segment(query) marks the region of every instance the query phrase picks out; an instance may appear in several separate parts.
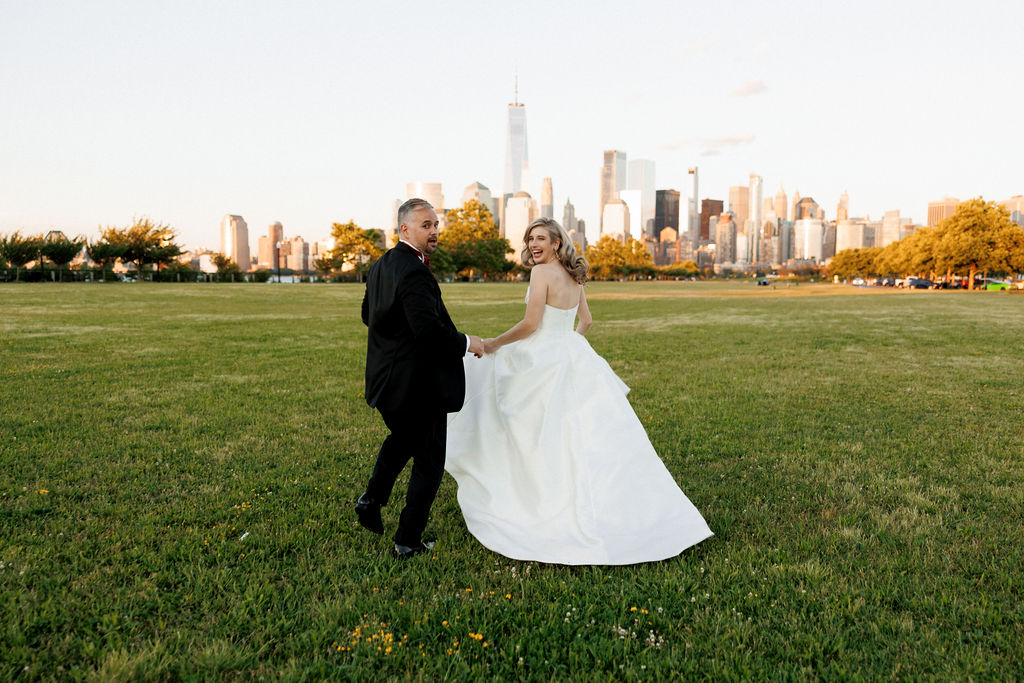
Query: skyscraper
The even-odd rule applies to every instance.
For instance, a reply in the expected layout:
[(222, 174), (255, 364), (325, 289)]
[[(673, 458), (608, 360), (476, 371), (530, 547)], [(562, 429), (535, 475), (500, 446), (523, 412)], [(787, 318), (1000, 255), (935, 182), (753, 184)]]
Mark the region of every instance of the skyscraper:
[(794, 222), (800, 218), (797, 212), (798, 205), (801, 200), (800, 192), (796, 190), (793, 197), (792, 202), (792, 209), (790, 213), (790, 220)]
[(692, 177), (692, 183), (688, 200), (688, 205), (687, 222), (686, 226), (688, 234), (687, 236), (694, 248), (699, 240), (700, 224), (700, 216), (698, 186), (698, 166), (693, 166), (688, 168), (688, 175)]
[(618, 150), (605, 150), (601, 174), (600, 210), (601, 214), (600, 233), (604, 234), (604, 206), (614, 200), (618, 199), (620, 191), (626, 188), (627, 172), (626, 153)]
[(549, 176), (542, 179), (540, 207), (540, 217), (553, 218), (553, 195), (552, 180)]
[(789, 215), (787, 201), (787, 196), (783, 188), (780, 183), (780, 189), (776, 194), (774, 200), (774, 211), (778, 219), (785, 221), (789, 219)]
[(749, 215), (749, 188), (746, 186), (731, 186), (729, 190), (729, 210), (733, 215), (733, 220), (736, 224), (738, 231), (744, 229)]
[(945, 197), (941, 200), (928, 203), (928, 214), (927, 223), (928, 227), (935, 227), (940, 221), (953, 215), (960, 201), (959, 199), (950, 197)]
[(731, 212), (724, 212), (719, 217), (716, 225), (715, 248), (715, 263), (735, 263), (737, 259), (737, 225)]
[(747, 260), (752, 263), (760, 263), (760, 246), (763, 223), (762, 206), (763, 179), (755, 173), (750, 173), (749, 178), (748, 200), (749, 214), (746, 231), (748, 235), (747, 254)]
[(627, 189), (619, 191), (619, 198), (628, 208), (628, 213), (629, 219), (626, 223), (626, 228), (622, 235), (626, 239), (631, 238), (643, 241), (645, 236), (642, 224), (642, 192), (638, 190)]
[(574, 206), (571, 202), (569, 198), (567, 198), (563, 211), (563, 218), (562, 225), (566, 232), (571, 232), (577, 228), (577, 223)]
[(881, 240), (876, 241), (876, 245), (884, 247), (900, 239), (901, 224), (900, 213), (899, 209), (885, 212), (882, 222)]
[(847, 193), (845, 190), (840, 197), (837, 207), (836, 218), (836, 222), (849, 219), (849, 198)]
[(680, 192), (669, 189), (669, 190), (656, 190), (655, 213), (655, 229), (654, 234), (660, 238), (662, 231), (666, 228), (671, 228), (677, 231), (678, 236), (680, 217)]
[(721, 215), (724, 209), (724, 202), (721, 200), (710, 199), (704, 198), (701, 203), (699, 240), (703, 243), (712, 242), (715, 240), (715, 234), (710, 228), (710, 218)]
[(604, 205), (602, 213), (602, 235), (610, 235), (624, 242), (629, 229), (630, 219), (630, 210), (626, 203), (620, 199), (613, 199)]
[(503, 192), (507, 195), (513, 195), (522, 190), (528, 185), (528, 156), (525, 106), (518, 101), (518, 79), (516, 75), (515, 86), (515, 101), (508, 105), (505, 163), (505, 174)]
[(251, 262), (249, 244), (249, 238), (247, 224), (241, 216), (226, 214), (223, 218), (220, 225), (220, 253), (235, 262), (242, 272), (248, 272), (251, 268)]
[(628, 162), (628, 168), (627, 189), (640, 192), (638, 207), (630, 206), (631, 212), (635, 211), (637, 215), (633, 218), (632, 223), (636, 230), (631, 230), (631, 237), (642, 240), (646, 237), (656, 238), (657, 234), (654, 229), (656, 191), (655, 174), (655, 162), (647, 159), (638, 159)]
[(823, 254), (823, 243), (824, 233), (822, 221), (816, 218), (804, 218), (795, 221), (794, 228), (795, 234), (794, 257), (798, 259), (821, 262)]
[(538, 217), (538, 210), (537, 203), (527, 191), (519, 191), (509, 199), (505, 210), (506, 234), (514, 250), (513, 256), (516, 261), (520, 261), (520, 254), (526, 229), (530, 222)]
[(268, 226), (268, 235), (262, 236), (258, 239), (258, 251), (257, 266), (263, 268), (274, 269), (277, 265), (277, 255), (278, 245), (283, 239), (283, 226), (280, 222), (276, 222)]

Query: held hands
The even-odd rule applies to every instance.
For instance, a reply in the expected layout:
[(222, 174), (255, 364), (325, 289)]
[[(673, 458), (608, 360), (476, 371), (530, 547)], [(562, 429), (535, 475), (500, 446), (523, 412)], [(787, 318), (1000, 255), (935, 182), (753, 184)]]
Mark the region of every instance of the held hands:
[(486, 352), (484, 342), (479, 336), (473, 335), (468, 335), (470, 342), (468, 352), (471, 353), (478, 358), (482, 357)]
[(495, 352), (501, 346), (497, 342), (495, 338), (490, 338), (483, 341), (483, 346), (485, 354), (491, 354)]

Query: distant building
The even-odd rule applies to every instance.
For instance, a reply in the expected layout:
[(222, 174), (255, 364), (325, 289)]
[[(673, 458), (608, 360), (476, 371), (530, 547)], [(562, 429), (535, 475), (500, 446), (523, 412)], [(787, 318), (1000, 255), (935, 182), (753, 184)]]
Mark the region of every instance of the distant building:
[(780, 184), (780, 190), (775, 194), (773, 205), (775, 214), (781, 221), (788, 221), (788, 213), (787, 196), (782, 186)]
[(822, 235), (822, 253), (821, 258), (824, 262), (830, 259), (836, 254), (836, 223), (831, 221), (824, 221)]
[(601, 220), (600, 225), (600, 233), (604, 234), (605, 230), (603, 221), (604, 211), (604, 206), (610, 202), (618, 199), (620, 190), (626, 189), (627, 171), (626, 153), (618, 150), (605, 150), (601, 172), (600, 201)]
[(525, 234), (528, 224), (538, 217), (539, 212), (537, 204), (528, 192), (520, 191), (509, 199), (505, 212), (506, 228), (506, 236), (514, 250), (512, 256), (515, 260), (519, 260)]
[(577, 229), (577, 220), (575, 216), (575, 210), (574, 206), (568, 198), (567, 199), (563, 211), (562, 226), (568, 234)]
[(471, 200), (476, 200), (487, 208), (490, 212), (496, 224), (498, 220), (497, 202), (488, 187), (478, 182), (474, 182), (467, 186), (464, 190), (462, 197), (462, 207)]
[(945, 197), (941, 200), (928, 203), (928, 214), (927, 223), (928, 227), (935, 227), (940, 221), (952, 216), (961, 200), (951, 197)]
[(272, 269), (276, 267), (277, 259), (278, 244), (283, 240), (283, 225), (279, 222), (275, 222), (268, 226), (267, 235), (261, 236), (258, 240), (258, 249), (257, 268)]
[(784, 220), (790, 220), (794, 222), (800, 218), (797, 212), (798, 210), (798, 206), (801, 200), (800, 192), (796, 190), (793, 197), (792, 202), (791, 210), (788, 219), (784, 218)]
[(882, 227), (881, 240), (877, 242), (877, 246), (885, 247), (901, 238), (901, 222), (899, 209), (885, 212), (882, 222)]
[(866, 225), (864, 221), (857, 219), (843, 219), (836, 222), (836, 244), (835, 248), (837, 253), (844, 250), (864, 248), (867, 244), (865, 239)]
[(250, 254), (248, 228), (246, 222), (241, 216), (226, 214), (223, 218), (220, 225), (220, 253), (235, 262), (241, 271), (246, 272), (250, 270), (252, 265)]
[(423, 199), (430, 203), (436, 213), (440, 217), (445, 207), (441, 183), (431, 183), (418, 181), (407, 183), (406, 188), (406, 199), (419, 198)]
[(528, 186), (529, 165), (528, 158), (527, 129), (525, 105), (518, 101), (518, 79), (516, 78), (514, 102), (509, 104), (507, 110), (506, 144), (505, 159), (505, 172), (503, 190), (504, 196), (513, 196)]
[(585, 226), (585, 221), (581, 219), (577, 219), (575, 222), (576, 226), (574, 230), (567, 231), (570, 239), (581, 252), (588, 246), (588, 241), (586, 237)]
[(749, 177), (748, 198), (749, 216), (744, 229), (748, 236), (748, 243), (746, 255), (746, 260), (751, 263), (759, 263), (761, 259), (760, 249), (761, 241), (761, 233), (763, 225), (762, 201), (763, 189), (763, 179), (755, 173), (750, 173)]
[(443, 230), (446, 226), (445, 204), (441, 183), (431, 183), (419, 181), (407, 183), (406, 188), (406, 200), (416, 198), (420, 198), (425, 200), (430, 203), (438, 218), (439, 224), (439, 230)]
[(795, 222), (804, 218), (821, 218), (821, 208), (811, 197), (801, 197), (798, 192), (797, 198), (794, 202), (793, 209), (793, 220)]
[(836, 218), (836, 222), (845, 220), (849, 218), (849, 196), (845, 190), (840, 197), (837, 207)]
[(715, 264), (737, 263), (737, 222), (732, 212), (725, 212), (718, 217), (716, 225), (715, 250)]
[(665, 228), (672, 228), (678, 234), (680, 227), (680, 192), (669, 189), (667, 190), (656, 190), (655, 207), (654, 232), (660, 237)]
[[(688, 168), (688, 175), (692, 177), (692, 182), (688, 199), (687, 212), (687, 222), (686, 227), (687, 237), (691, 244), (698, 242), (700, 238), (700, 215), (698, 185), (698, 166), (692, 166)], [(681, 233), (682, 223), (676, 225)]]
[(656, 189), (655, 176), (656, 168), (654, 160), (639, 159), (628, 162), (627, 190), (639, 192), (639, 201), (636, 206), (630, 205), (631, 212), (636, 214), (632, 222), (635, 229), (631, 236), (638, 239), (650, 238), (654, 239), (656, 235), (654, 222), (655, 216)]
[(554, 218), (553, 193), (552, 180), (549, 176), (542, 179), (540, 207), (540, 216), (547, 218)]
[(602, 213), (602, 235), (610, 235), (619, 240), (624, 242), (629, 232), (630, 222), (630, 209), (624, 201), (620, 199), (613, 199), (604, 205)]
[(302, 238), (297, 236), (290, 239), (288, 243), (290, 247), (289, 252), (286, 257), (286, 262), (285, 267), (297, 272), (306, 272), (310, 270), (310, 251), (309, 244)]
[(729, 190), (729, 205), (728, 209), (733, 215), (733, 220), (736, 224), (738, 229), (746, 225), (747, 220), (749, 217), (749, 187), (745, 186), (731, 186)]
[(999, 201), (998, 204), (1010, 211), (1010, 220), (1020, 226), (1024, 227), (1024, 196), (1020, 195), (1013, 195), (1010, 199)]
[(619, 192), (619, 199), (627, 205), (629, 218), (624, 235), (624, 239), (632, 238), (643, 241), (644, 237), (643, 227), (641, 221), (643, 200), (641, 190), (631, 190), (627, 189)]
[(794, 222), (795, 241), (793, 259), (812, 261), (819, 263), (823, 260), (824, 232), (823, 222), (817, 218), (803, 218)]
[(715, 239), (715, 235), (710, 226), (710, 219), (723, 213), (724, 209), (724, 202), (720, 200), (704, 198), (701, 203), (699, 238), (701, 243), (713, 242)]

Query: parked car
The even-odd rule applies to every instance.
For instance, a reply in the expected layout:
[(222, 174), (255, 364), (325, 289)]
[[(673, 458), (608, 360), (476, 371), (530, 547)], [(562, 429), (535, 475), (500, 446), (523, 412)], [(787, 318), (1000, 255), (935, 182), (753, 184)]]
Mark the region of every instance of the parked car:
[(756, 284), (759, 286), (767, 286), (771, 283), (766, 279), (759, 279)]
[(935, 284), (931, 281), (923, 278), (910, 277), (905, 279), (903, 286), (907, 288), (920, 289), (929, 289), (934, 288)]
[(1003, 291), (1011, 288), (1011, 284), (1008, 282), (989, 278), (985, 280), (984, 289), (990, 291)]

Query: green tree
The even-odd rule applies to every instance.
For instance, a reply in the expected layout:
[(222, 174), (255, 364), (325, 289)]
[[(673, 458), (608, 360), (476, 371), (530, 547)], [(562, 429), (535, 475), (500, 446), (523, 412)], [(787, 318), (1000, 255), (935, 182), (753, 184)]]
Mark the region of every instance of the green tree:
[(588, 246), (585, 251), (585, 256), (590, 266), (590, 270), (593, 276), (598, 279), (609, 279), (618, 277), (625, 272), (627, 261), (630, 255), (625, 245), (610, 235), (603, 235), (599, 241)]
[(132, 224), (124, 228), (109, 227), (102, 230), (101, 239), (124, 250), (120, 258), (125, 262), (135, 264), (139, 282), (143, 279), (145, 263), (155, 263), (158, 268), (181, 253), (181, 248), (175, 243), (176, 233), (170, 226), (154, 222), (146, 216), (140, 219), (133, 219)]
[(63, 270), (81, 251), (86, 242), (85, 237), (78, 237), (70, 239), (62, 234), (48, 239), (44, 239), (39, 247), (43, 256), (48, 259), (58, 267), (58, 276), (62, 281)]
[(22, 236), (18, 230), (0, 240), (0, 255), (16, 268), (16, 281), (20, 279), (20, 271), (26, 264), (39, 258), (42, 240), (41, 236)]
[(845, 279), (857, 277), (867, 277), (878, 274), (877, 259), (881, 248), (872, 248), (845, 249), (836, 253), (827, 266), (827, 274)]
[(626, 254), (625, 273), (634, 276), (644, 276), (652, 274), (655, 270), (652, 256), (646, 248), (643, 242), (633, 238), (629, 238), (625, 247)]
[(373, 229), (362, 229), (351, 220), (346, 223), (332, 223), (331, 235), (335, 243), (328, 255), (332, 262), (332, 270), (352, 270), (360, 279), (374, 262), (384, 253), (383, 236), (380, 231)]
[(234, 282), (240, 272), (240, 268), (236, 262), (223, 254), (218, 253), (211, 256), (211, 261), (217, 269), (218, 281), (223, 282)]
[(111, 243), (102, 238), (99, 240), (91, 242), (86, 246), (86, 253), (93, 262), (100, 267), (103, 280), (106, 281), (109, 270), (119, 258), (123, 257), (126, 250), (126, 246), (122, 244), (117, 244)]
[(974, 279), (979, 272), (986, 276), (988, 272), (1007, 273), (1024, 269), (1024, 238), (1021, 227), (1012, 222), (1007, 209), (978, 197), (959, 204), (953, 215), (940, 222), (936, 227), (937, 236), (936, 261), (938, 268), (947, 272), (967, 275), (970, 289), (974, 289)]
[(677, 261), (658, 269), (662, 276), (669, 277), (697, 277), (701, 275), (701, 271), (696, 262), (692, 260)]
[(319, 273), (322, 278), (326, 279), (334, 268), (334, 261), (328, 256), (320, 256), (313, 260), (313, 268)]
[(470, 199), (463, 207), (450, 210), (446, 216), (446, 228), (439, 234), (439, 248), (432, 260), (432, 268), (438, 273), (462, 273), (472, 277), (479, 275), (487, 276), (507, 272), (515, 265), (505, 257), (514, 250), (507, 239), (502, 238), (487, 207), (474, 199)]

